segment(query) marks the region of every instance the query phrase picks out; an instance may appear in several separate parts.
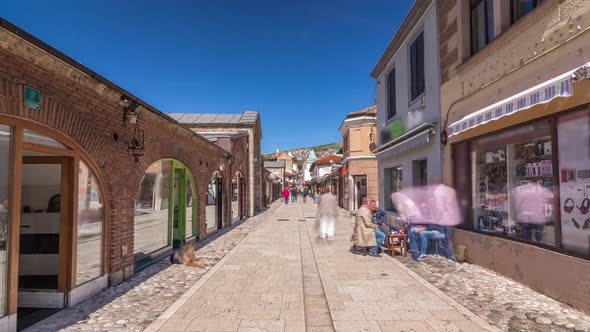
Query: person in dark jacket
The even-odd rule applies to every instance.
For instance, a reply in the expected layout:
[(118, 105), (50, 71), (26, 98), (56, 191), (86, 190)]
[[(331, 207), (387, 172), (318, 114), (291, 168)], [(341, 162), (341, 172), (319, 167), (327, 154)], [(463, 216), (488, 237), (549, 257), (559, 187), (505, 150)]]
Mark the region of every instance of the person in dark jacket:
[(387, 213), (383, 210), (379, 208), (378, 207), (374, 213), (373, 211), (372, 218), (372, 223), (378, 225), (380, 230), (384, 233), (386, 234), (390, 234), (392, 230), (396, 230), (389, 226), (387, 222), (388, 221), (388, 217)]

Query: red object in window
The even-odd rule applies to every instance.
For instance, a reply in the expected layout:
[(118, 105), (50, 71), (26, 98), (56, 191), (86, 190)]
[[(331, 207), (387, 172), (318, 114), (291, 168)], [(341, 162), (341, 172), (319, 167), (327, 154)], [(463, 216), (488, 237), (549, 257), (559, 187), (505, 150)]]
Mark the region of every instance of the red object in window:
[(568, 179), (568, 170), (564, 168), (562, 168), (561, 171), (561, 182), (563, 183), (567, 183)]

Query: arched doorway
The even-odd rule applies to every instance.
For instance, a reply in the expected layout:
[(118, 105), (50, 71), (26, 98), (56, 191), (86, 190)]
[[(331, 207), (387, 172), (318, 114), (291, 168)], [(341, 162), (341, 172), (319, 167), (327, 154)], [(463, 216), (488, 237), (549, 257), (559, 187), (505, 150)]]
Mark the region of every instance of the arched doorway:
[(232, 179), (231, 194), (232, 200), (231, 204), (232, 216), (232, 222), (238, 221), (245, 217), (245, 183), (243, 175), (237, 171)]
[(0, 316), (16, 313), (18, 329), (23, 329), (67, 306), (72, 306), (102, 290), (108, 286), (107, 268), (105, 251), (108, 208), (104, 183), (93, 161), (71, 140), (58, 132), (29, 121), (0, 116)]
[(219, 172), (215, 172), (210, 179), (206, 196), (206, 214), (207, 234), (213, 233), (223, 228), (224, 226), (224, 221), (223, 216), (224, 206), (223, 201), (224, 201), (223, 178)]
[(162, 159), (151, 164), (146, 171), (135, 199), (134, 238), (134, 261), (136, 270), (143, 268), (159, 258), (168, 254), (171, 248), (179, 247), (188, 239), (194, 238), (198, 232), (196, 190), (194, 179), (188, 167), (178, 161), (171, 159)]

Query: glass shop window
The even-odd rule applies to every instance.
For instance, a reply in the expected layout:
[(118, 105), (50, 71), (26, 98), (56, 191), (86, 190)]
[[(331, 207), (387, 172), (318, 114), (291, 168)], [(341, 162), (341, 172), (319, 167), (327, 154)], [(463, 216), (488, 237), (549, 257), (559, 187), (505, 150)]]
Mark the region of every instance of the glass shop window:
[(10, 243), (8, 243), (10, 218), (9, 217), (10, 182), (11, 176), (11, 137), (12, 131), (10, 126), (0, 125), (0, 317), (6, 314), (7, 299), (8, 255), (8, 250)]
[(385, 170), (386, 174), (389, 178), (389, 186), (390, 192), (385, 196), (387, 196), (385, 200), (386, 204), (390, 210), (394, 209), (393, 203), (391, 202), (390, 195), (395, 192), (402, 190), (402, 169), (401, 165), (396, 167), (389, 168)]
[(561, 230), (562, 248), (590, 257), (590, 126), (590, 111), (585, 110), (567, 115), (558, 119), (557, 131), (559, 148), (558, 158), (559, 162), (559, 174)]
[(76, 274), (76, 284), (79, 285), (102, 275), (103, 249), (103, 219), (104, 204), (102, 198), (102, 190), (98, 183), (97, 178), (91, 170), (84, 162), (80, 161), (79, 170), (78, 197), (78, 218)]
[(473, 227), (480, 231), (517, 238), (525, 241), (536, 242), (551, 246), (555, 246), (555, 228), (554, 191), (552, 159), (552, 141), (549, 121), (541, 121), (528, 125), (515, 128), (505, 132), (481, 138), (471, 143)]

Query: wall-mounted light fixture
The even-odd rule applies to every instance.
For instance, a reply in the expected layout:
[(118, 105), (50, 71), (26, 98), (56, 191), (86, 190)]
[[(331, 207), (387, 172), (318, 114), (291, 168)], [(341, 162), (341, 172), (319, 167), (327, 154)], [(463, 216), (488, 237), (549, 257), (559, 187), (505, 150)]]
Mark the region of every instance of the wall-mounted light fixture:
[(139, 105), (139, 103), (130, 99), (130, 98), (124, 95), (121, 98), (122, 103), (126, 106), (125, 107), (123, 114), (123, 124), (125, 127), (128, 123), (134, 125), (136, 124), (139, 118), (139, 110), (138, 112), (137, 108)]
[(135, 126), (134, 132), (133, 136), (129, 142), (128, 147), (128, 154), (133, 156), (135, 162), (139, 162), (139, 157), (143, 156), (145, 151), (144, 140), (144, 132), (138, 127), (140, 126)]
[(587, 79), (590, 79), (590, 68), (589, 64), (587, 64), (577, 69), (572, 75), (573, 80), (575, 81), (579, 81)]

